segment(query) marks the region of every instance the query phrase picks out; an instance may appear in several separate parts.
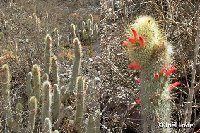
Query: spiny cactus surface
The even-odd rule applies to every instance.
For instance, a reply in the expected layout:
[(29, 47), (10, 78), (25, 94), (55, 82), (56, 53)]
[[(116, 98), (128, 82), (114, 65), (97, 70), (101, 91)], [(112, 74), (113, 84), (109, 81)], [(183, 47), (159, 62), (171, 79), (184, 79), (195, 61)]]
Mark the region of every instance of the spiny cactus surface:
[(127, 39), (122, 45), (126, 48), (127, 54), (131, 62), (128, 66), (129, 69), (136, 70), (140, 70), (140, 75), (141, 85), (139, 86), (140, 90), (141, 105), (143, 120), (144, 121), (143, 126), (143, 132), (161, 132), (165, 133), (172, 132), (172, 128), (159, 128), (159, 122), (167, 123), (171, 123), (172, 103), (170, 100), (170, 91), (181, 83), (177, 82), (172, 87), (169, 83), (169, 76), (176, 70), (175, 65), (172, 65), (172, 59), (170, 54), (167, 48), (167, 42), (166, 38), (164, 34), (160, 29), (156, 21), (152, 17), (148, 16), (141, 16), (136, 19), (134, 23), (130, 25), (126, 31), (126, 35)]

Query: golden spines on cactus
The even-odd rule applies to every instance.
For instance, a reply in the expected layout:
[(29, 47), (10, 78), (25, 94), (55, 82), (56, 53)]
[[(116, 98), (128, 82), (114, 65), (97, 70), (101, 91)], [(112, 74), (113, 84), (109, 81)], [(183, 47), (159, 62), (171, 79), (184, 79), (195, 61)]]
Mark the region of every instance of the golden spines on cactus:
[(35, 98), (39, 101), (37, 102), (40, 102), (40, 98), (41, 88), (41, 80), (40, 75), (41, 77), (40, 70), (40, 66), (36, 64), (34, 64), (32, 68), (32, 77), (33, 75), (32, 79), (33, 87), (32, 85), (33, 91), (33, 95), (37, 97)]
[(140, 92), (141, 104), (141, 111), (144, 122), (143, 125), (143, 132), (161, 132), (165, 133), (172, 132), (172, 129), (168, 128), (157, 128), (158, 122), (164, 122), (171, 123), (171, 112), (172, 114), (171, 103), (173, 101), (169, 101), (170, 96), (169, 93), (172, 89), (181, 84), (180, 82), (176, 82), (169, 86), (169, 77), (176, 69), (174, 65), (169, 65), (172, 63), (171, 54), (168, 49), (167, 40), (164, 33), (160, 29), (157, 23), (152, 17), (148, 16), (141, 16), (136, 19), (134, 24), (129, 25), (128, 29), (126, 31), (127, 40), (123, 42), (122, 46), (126, 47), (127, 52), (129, 59), (132, 63), (128, 65), (128, 69), (140, 70), (140, 80), (141, 82), (139, 88)]
[(139, 35), (143, 35), (145, 37), (145, 41), (147, 45), (146, 46), (147, 48), (151, 48), (155, 45), (159, 45), (159, 43), (166, 41), (166, 38), (164, 37), (162, 32), (158, 26), (157, 21), (156, 23), (155, 19), (150, 16), (140, 16), (140, 17), (136, 19), (134, 24), (129, 25), (129, 29), (126, 31), (127, 35), (128, 36), (132, 35), (132, 30), (130, 29), (134, 28), (137, 32)]
[(45, 40), (45, 62), (44, 60), (45, 67), (45, 71), (44, 69), (45, 73), (49, 74), (50, 73), (51, 59), (52, 44), (52, 39), (50, 35), (48, 34), (47, 33)]
[(75, 24), (72, 23), (70, 26), (71, 26), (71, 30), (72, 32), (73, 38), (76, 38), (77, 37), (76, 32), (76, 28)]
[[(6, 90), (9, 90), (10, 92), (10, 88), (11, 84), (10, 86), (11, 79), (10, 70), (8, 64), (4, 64), (1, 68), (0, 72), (3, 74), (0, 75), (0, 79), (2, 83), (5, 83), (1, 85), (4, 85), (2, 86), (3, 90), (3, 93), (5, 89)], [(4, 96), (4, 92), (3, 94)]]
[(47, 33), (45, 40), (45, 41), (48, 46), (46, 46), (50, 49), (52, 46), (52, 39), (50, 35), (48, 34)]
[(143, 67), (146, 65), (148, 65), (150, 60), (154, 60), (164, 56), (167, 60), (168, 58), (166, 54), (165, 55), (167, 48), (166, 38), (163, 33), (158, 26), (157, 22), (151, 17), (149, 16), (141, 16), (137, 19), (136, 19), (135, 23), (128, 26), (128, 28), (126, 31), (127, 40), (123, 42), (123, 46), (127, 47), (127, 49), (128, 55), (131, 61), (138, 63)]
[(28, 105), (29, 110), (28, 123), (28, 130), (31, 132), (33, 132), (35, 128), (36, 117), (37, 113), (38, 106), (36, 97), (35, 96), (31, 96), (33, 97), (30, 97)]

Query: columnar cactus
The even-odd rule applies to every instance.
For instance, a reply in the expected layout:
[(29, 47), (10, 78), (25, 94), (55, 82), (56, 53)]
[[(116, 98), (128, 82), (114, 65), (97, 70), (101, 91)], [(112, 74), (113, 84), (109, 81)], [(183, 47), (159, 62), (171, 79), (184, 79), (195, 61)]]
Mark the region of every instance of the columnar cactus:
[(55, 130), (51, 133), (59, 133), (59, 131), (57, 130)]
[(77, 37), (76, 32), (76, 28), (75, 24), (71, 24), (71, 28), (72, 34), (73, 36), (71, 37), (76, 38)]
[(52, 124), (50, 119), (49, 118), (45, 118), (43, 126), (42, 133), (52, 133)]
[(96, 23), (94, 23), (93, 17), (91, 13), (86, 21), (82, 21), (82, 23), (80, 29), (76, 35), (76, 33), (77, 29), (76, 31), (76, 25), (72, 24), (71, 23), (71, 28), (72, 38), (76, 38), (76, 37), (80, 38), (80, 40), (83, 44), (89, 46), (87, 45), (92, 46), (93, 42), (95, 42), (98, 36), (98, 24)]
[(52, 44), (52, 39), (50, 35), (48, 33), (45, 39), (46, 44), (45, 47), (45, 74), (46, 72), (49, 76), (50, 73), (51, 65), (51, 58)]
[(57, 58), (58, 57), (54, 56), (52, 58), (51, 70), (51, 74), (52, 82), (51, 81), (52, 85), (57, 84), (59, 87), (59, 80), (58, 69), (58, 65)]
[(81, 125), (83, 120), (84, 108), (85, 91), (84, 89), (85, 87), (85, 82), (84, 78), (80, 76), (80, 77), (77, 78), (77, 94), (76, 109), (75, 118), (74, 125), (76, 126), (77, 130), (81, 130)]
[(94, 115), (90, 115), (88, 119), (87, 128), (86, 129), (86, 133), (95, 133), (96, 132), (95, 127), (95, 120), (93, 116)]
[(33, 95), (32, 81), (32, 72), (29, 72), (27, 76), (26, 83), (26, 90), (25, 91), (27, 96), (29, 97)]
[(89, 38), (92, 34), (93, 36), (93, 24), (91, 19), (88, 19), (86, 23), (86, 31), (88, 31)]
[[(5, 123), (3, 123), (8, 125), (7, 126), (11, 129), (13, 126), (13, 121), (14, 121), (13, 119), (11, 107), (11, 100), (10, 93), (11, 89), (10, 91), (11, 83), (10, 85), (11, 78), (9, 66), (6, 64), (1, 67), (2, 74), (1, 77), (1, 89), (2, 97), (1, 101), (3, 106), (2, 106), (4, 110), (2, 116), (3, 114), (3, 116)], [(6, 125), (2, 125), (5, 126), (6, 126)], [(6, 129), (5, 127), (3, 128)], [(5, 132), (7, 132), (6, 130)]]
[(98, 24), (95, 23), (94, 25), (93, 34), (93, 38), (96, 39), (97, 39), (99, 31)]
[(22, 127), (21, 129), (22, 123), (23, 118), (22, 120), (23, 109), (23, 105), (21, 103), (17, 103), (16, 108), (16, 117), (15, 121), (16, 119), (17, 128), (17, 132), (21, 132), (21, 131)]
[(61, 107), (59, 106), (61, 106), (60, 91), (57, 84), (54, 84), (53, 89), (53, 96), (52, 100), (53, 98), (52, 105), (52, 119), (53, 123), (57, 122), (59, 115)]
[(44, 123), (45, 119), (46, 117), (47, 119), (47, 117), (51, 119), (51, 105), (52, 103), (50, 91), (52, 90), (51, 86), (49, 81), (45, 81), (43, 84), (42, 89), (42, 115), (41, 113), (42, 117), (41, 115), (42, 119), (42, 124)]
[(28, 105), (29, 111), (28, 126), (28, 131), (31, 133), (33, 133), (35, 128), (35, 124), (37, 111), (38, 107), (37, 100), (35, 96), (32, 96), (29, 101)]
[(91, 14), (90, 13), (89, 18), (91, 22), (91, 27), (95, 26), (93, 25), (94, 23), (93, 15)]
[(97, 39), (98, 31), (98, 25), (95, 23), (94, 22), (92, 14), (90, 14), (88, 19), (86, 20), (86, 24), (84, 20), (82, 23), (82, 28), (80, 29), (82, 29), (80, 33), (80, 40), (82, 41), (87, 45), (92, 45), (93, 42)]
[(45, 74), (43, 74), (42, 78), (42, 82), (49, 81), (49, 76), (46, 72)]
[(39, 103), (40, 101), (41, 87), (41, 80), (40, 75), (41, 77), (40, 72), (40, 68), (36, 63), (34, 66), (33, 64), (32, 72), (32, 76), (33, 90), (33, 94), (36, 98)]
[(4, 84), (1, 85), (2, 89), (2, 94), (5, 95), (7, 93), (6, 90), (10, 91), (11, 84), (10, 86), (10, 84), (11, 78), (9, 66), (6, 64), (4, 64), (1, 68), (2, 73), (1, 77), (1, 81), (2, 80)]
[(73, 66), (72, 75), (69, 86), (69, 90), (72, 91), (75, 89), (76, 79), (80, 73), (81, 60), (82, 56), (82, 49), (81, 44), (78, 38), (76, 38), (73, 40), (74, 48), (74, 52), (75, 58), (74, 56)]
[(65, 91), (63, 96), (62, 97), (62, 103), (67, 102), (68, 99), (75, 89), (76, 87), (76, 78), (79, 76), (80, 72), (81, 63), (82, 53), (82, 47), (78, 38), (74, 38), (73, 42), (74, 46), (74, 56), (75, 54), (73, 62), (72, 74), (69, 85), (69, 88)]
[(140, 88), (141, 108), (144, 124), (143, 132), (147, 133), (148, 132), (160, 132), (167, 133), (172, 132), (172, 128), (159, 128), (159, 122), (166, 123), (171, 123), (171, 107), (169, 91), (181, 83), (179, 81), (172, 85), (169, 85), (168, 78), (169, 75), (176, 70), (175, 66), (169, 64), (173, 62), (172, 61), (170, 54), (168, 50), (166, 37), (163, 34), (158, 25), (152, 17), (146, 16), (142, 16), (135, 20), (134, 24), (130, 25), (127, 31), (127, 35), (128, 39), (121, 44), (126, 48), (129, 58), (132, 63), (128, 65), (128, 69), (141, 70), (140, 77), (141, 83)]
[(95, 123), (96, 133), (100, 133), (101, 131), (100, 130), (100, 126), (101, 126), (100, 122), (101, 116), (100, 118), (101, 113), (100, 115), (100, 110), (97, 110), (95, 114)]
[[(69, 87), (70, 92), (68, 96), (75, 90), (77, 91), (76, 112), (75, 114), (71, 105), (66, 107), (64, 103), (62, 105), (61, 103), (58, 74), (58, 66), (56, 57), (51, 57), (51, 51), (52, 39), (48, 34), (46, 38), (45, 57), (45, 73), (41, 80), (40, 66), (36, 64), (32, 66), (32, 71), (28, 73), (26, 80), (26, 88), (25, 92), (28, 98), (27, 102), (28, 108), (20, 103), (17, 103), (15, 111), (12, 111), (11, 104), (11, 99), (10, 94), (11, 90), (11, 77), (8, 65), (3, 65), (0, 70), (0, 89), (2, 106), (3, 110), (0, 115), (3, 121), (5, 121), (0, 123), (3, 129), (2, 132), (10, 132), (14, 131), (21, 132), (31, 132), (29, 133), (38, 132), (41, 128), (43, 133), (59, 132), (56, 130), (52, 131), (52, 122), (53, 120), (54, 128), (58, 128), (62, 122), (63, 118), (67, 118), (71, 124), (74, 122), (74, 126), (80, 131), (83, 124), (84, 107), (85, 91), (85, 81), (83, 77), (78, 77), (80, 74), (80, 69), (82, 54), (82, 48), (78, 38), (73, 39), (74, 49), (74, 55), (75, 55), (73, 64), (72, 77), (70, 82)], [(27, 113), (22, 115), (23, 111), (23, 106)], [(22, 118), (23, 115), (27, 115), (27, 118)], [(49, 74), (52, 74), (50, 80), (49, 79)], [(27, 120), (27, 123), (21, 123)], [(48, 82), (52, 80), (52, 83)], [(72, 119), (75, 117), (74, 121)], [(12, 118), (16, 118), (15, 120)]]

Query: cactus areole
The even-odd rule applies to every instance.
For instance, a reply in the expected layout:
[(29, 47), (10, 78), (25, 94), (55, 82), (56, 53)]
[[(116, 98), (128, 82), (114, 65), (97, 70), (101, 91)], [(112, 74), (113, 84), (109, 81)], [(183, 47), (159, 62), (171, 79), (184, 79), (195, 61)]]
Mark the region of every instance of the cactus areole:
[(129, 69), (134, 70), (140, 70), (140, 79), (141, 83), (140, 88), (141, 110), (143, 119), (143, 133), (151, 132), (158, 133), (156, 132), (168, 133), (172, 132), (173, 128), (165, 128), (159, 127), (159, 123), (172, 123), (171, 116), (171, 111), (172, 102), (170, 100), (170, 91), (180, 85), (180, 82), (177, 82), (171, 85), (169, 83), (169, 77), (172, 73), (176, 71), (175, 65), (170, 65), (172, 62), (171, 56), (168, 49), (166, 37), (160, 29), (156, 21), (152, 17), (148, 16), (141, 16), (136, 19), (134, 23), (130, 25), (126, 31), (126, 35), (127, 39), (123, 41), (122, 46), (126, 49), (127, 55), (131, 62), (128, 66)]

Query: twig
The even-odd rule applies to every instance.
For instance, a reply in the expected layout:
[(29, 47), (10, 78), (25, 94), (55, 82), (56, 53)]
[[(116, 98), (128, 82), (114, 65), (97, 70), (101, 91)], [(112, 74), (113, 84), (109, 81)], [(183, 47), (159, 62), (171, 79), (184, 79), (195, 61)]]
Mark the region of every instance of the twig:
[(199, 37), (200, 33), (200, 20), (198, 17), (198, 26), (199, 28), (197, 29), (196, 44), (194, 51), (194, 61), (192, 65), (192, 77), (191, 86), (189, 90), (189, 93), (186, 106), (185, 107), (184, 122), (185, 123), (190, 123), (191, 119), (192, 111), (192, 106), (194, 94), (195, 84), (195, 82), (196, 68), (198, 53), (199, 51), (200, 41)]

